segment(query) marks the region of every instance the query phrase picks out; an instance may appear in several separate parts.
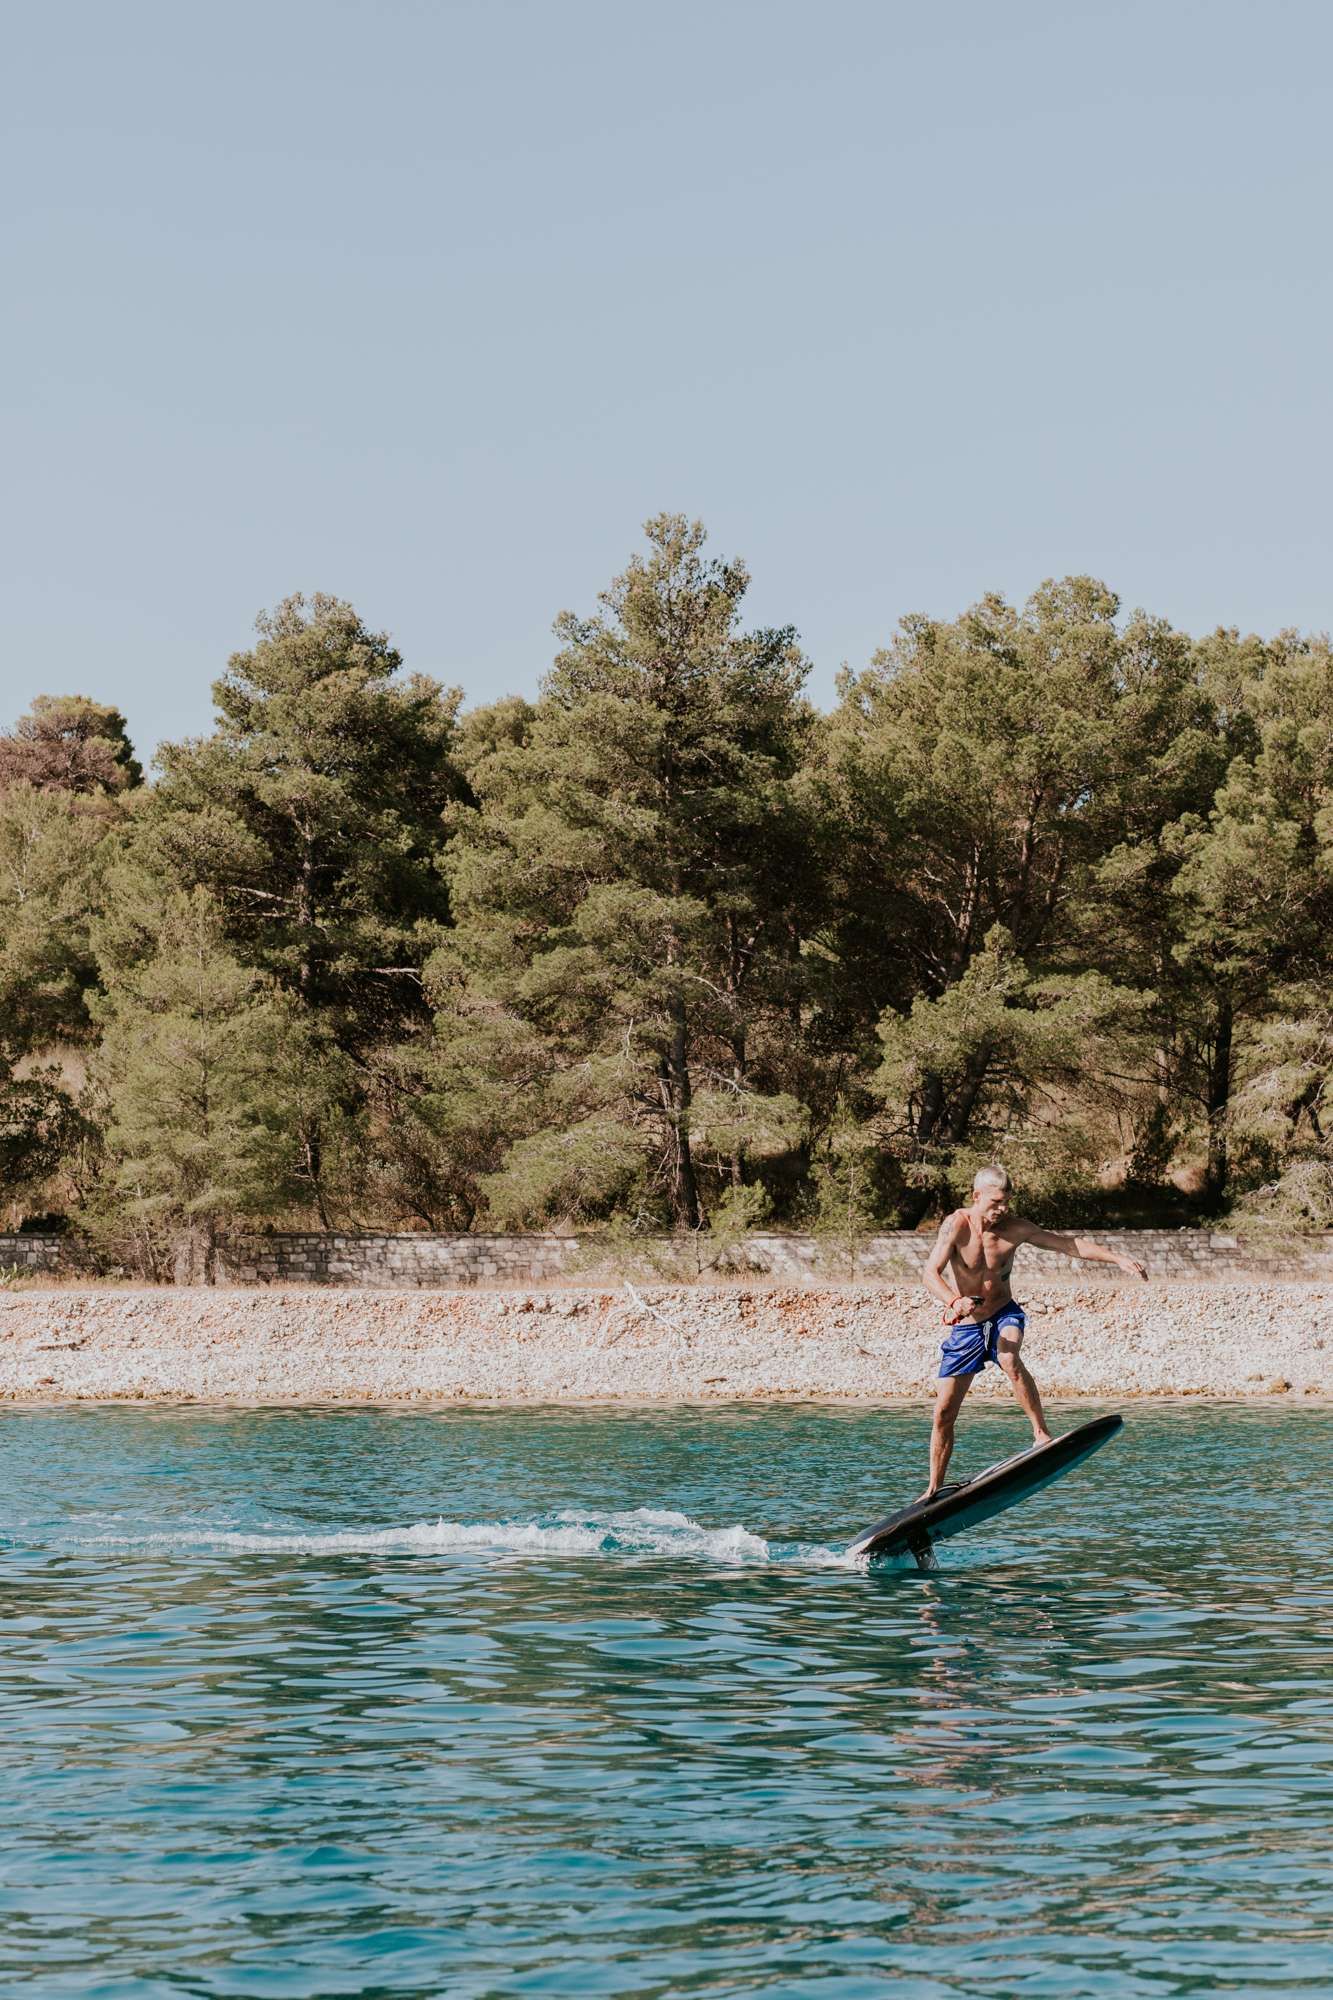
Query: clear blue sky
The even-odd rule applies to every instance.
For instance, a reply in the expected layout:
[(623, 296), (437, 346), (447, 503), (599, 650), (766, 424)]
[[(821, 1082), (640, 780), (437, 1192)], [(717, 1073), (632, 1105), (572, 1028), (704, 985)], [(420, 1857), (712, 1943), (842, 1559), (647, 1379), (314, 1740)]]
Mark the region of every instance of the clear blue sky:
[(8, 0), (2, 179), (5, 630), (0, 721), (41, 691), (87, 692), (122, 704), (139, 747), (209, 726), (209, 684), (262, 608), (294, 589), (336, 591), (472, 702), (537, 685), (559, 609), (586, 610), (662, 507), (704, 517), (718, 551), (748, 558), (755, 619), (797, 623), (826, 703), (839, 662), (863, 663), (909, 609), (953, 614), (992, 586), (1021, 598), (1045, 576), (1083, 569), (1190, 629), (1329, 625), (1333, 11), (1323, 0), (1047, 4), (1047, 0), (676, 0), (199, 0)]

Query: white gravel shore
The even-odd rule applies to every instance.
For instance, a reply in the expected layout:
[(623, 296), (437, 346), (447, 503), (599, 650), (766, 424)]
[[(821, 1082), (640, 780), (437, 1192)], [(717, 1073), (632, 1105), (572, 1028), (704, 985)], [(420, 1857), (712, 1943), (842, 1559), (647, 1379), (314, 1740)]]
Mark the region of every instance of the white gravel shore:
[[(940, 1337), (938, 1311), (917, 1287), (625, 1287), (541, 1291), (59, 1289), (0, 1294), (0, 1401), (197, 1400), (222, 1403), (432, 1400), (480, 1402), (705, 1401), (753, 1398), (875, 1401), (930, 1393)], [(1333, 1288), (1274, 1282), (1215, 1285), (1167, 1280), (1129, 1288), (1034, 1284), (1023, 1293), (1030, 1319), (1025, 1355), (1044, 1392), (1056, 1397), (1166, 1395), (1322, 1397), (1327, 1394), (1325, 1341)], [(988, 1369), (973, 1394), (1009, 1395), (996, 1371)]]

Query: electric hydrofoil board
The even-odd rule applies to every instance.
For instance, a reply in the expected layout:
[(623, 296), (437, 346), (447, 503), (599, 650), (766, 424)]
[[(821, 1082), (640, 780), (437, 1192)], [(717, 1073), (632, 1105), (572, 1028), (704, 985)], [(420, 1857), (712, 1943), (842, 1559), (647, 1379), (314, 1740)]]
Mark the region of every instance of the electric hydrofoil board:
[(933, 1496), (913, 1504), (873, 1526), (855, 1540), (847, 1552), (853, 1559), (912, 1555), (921, 1569), (934, 1568), (933, 1543), (960, 1533), (1021, 1502), (1099, 1450), (1122, 1426), (1122, 1417), (1111, 1414), (1088, 1422), (1045, 1444), (1036, 1445), (977, 1474), (973, 1479), (941, 1487)]

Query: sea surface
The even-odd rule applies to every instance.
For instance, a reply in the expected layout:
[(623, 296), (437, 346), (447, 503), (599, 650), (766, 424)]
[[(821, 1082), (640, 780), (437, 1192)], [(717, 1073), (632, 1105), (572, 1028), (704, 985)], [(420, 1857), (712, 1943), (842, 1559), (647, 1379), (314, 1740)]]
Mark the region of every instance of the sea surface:
[[(1125, 1430), (1093, 1460), (1001, 1520), (941, 1547), (939, 1572), (854, 1567), (839, 1554), (856, 1531), (911, 1497), (923, 1482), (925, 1413), (818, 1406), (607, 1410), (11, 1409), (0, 1416), (0, 1761), (0, 1992), (46, 1999), (178, 1996), (801, 1996), (801, 2000), (945, 2000), (945, 1996), (1330, 1995), (1333, 1984), (1333, 1413), (1326, 1408), (1131, 1404)], [(993, 1406), (964, 1413), (957, 1469), (974, 1472), (1025, 1442), (1019, 1419)], [(1095, 1412), (1073, 1405), (1055, 1413), (1057, 1431)]]

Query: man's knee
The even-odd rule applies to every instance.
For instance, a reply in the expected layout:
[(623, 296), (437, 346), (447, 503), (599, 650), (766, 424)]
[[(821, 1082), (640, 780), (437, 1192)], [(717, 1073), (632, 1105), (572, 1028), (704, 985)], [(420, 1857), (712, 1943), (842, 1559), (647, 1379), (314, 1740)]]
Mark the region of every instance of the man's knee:
[(948, 1382), (942, 1382), (938, 1390), (934, 1410), (934, 1427), (939, 1432), (952, 1434), (966, 1389), (960, 1394), (956, 1384), (956, 1378), (950, 1378)]

